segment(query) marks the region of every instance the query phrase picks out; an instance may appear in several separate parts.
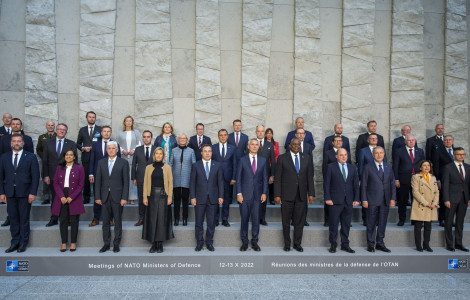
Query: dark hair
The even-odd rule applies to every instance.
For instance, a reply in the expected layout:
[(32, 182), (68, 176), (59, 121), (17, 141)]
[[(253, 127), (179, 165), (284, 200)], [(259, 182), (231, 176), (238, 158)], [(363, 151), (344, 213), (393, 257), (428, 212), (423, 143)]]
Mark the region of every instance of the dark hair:
[(198, 126), (202, 126), (204, 128), (205, 127), (203, 123), (197, 123), (195, 127), (196, 130)]
[(134, 130), (134, 118), (131, 116), (130, 115), (126, 116), (123, 120), (122, 125), (123, 123), (123, 128), (124, 132), (126, 130), (126, 126), (125, 123), (128, 118), (130, 118), (132, 121), (131, 130)]
[[(273, 136), (273, 130), (272, 128), (267, 128), (265, 131), (265, 135), (268, 133), (268, 131), (270, 131)], [(272, 140), (273, 146), (275, 144), (274, 135), (272, 138)], [(265, 136), (265, 140), (266, 140), (266, 136)]]
[(21, 137), (24, 142), (24, 136), (23, 135), (18, 133), (14, 133), (13, 135), (12, 133), (10, 140), (11, 140), (15, 137)]
[(201, 146), (201, 152), (202, 154), (202, 150), (206, 147), (207, 147), (211, 148), (212, 151), (212, 147), (210, 144), (205, 144)]
[(228, 131), (225, 129), (220, 129), (218, 132), (218, 136), (220, 133), (220, 132), (224, 131), (227, 132), (228, 135)]
[(455, 153), (457, 151), (465, 151), (463, 147), (456, 147), (453, 149), (453, 153)]
[(334, 136), (332, 140), (332, 143), (334, 143), (335, 139), (338, 138), (342, 140), (342, 137), (340, 136)]
[(56, 127), (56, 130), (58, 126), (62, 126), (66, 127), (67, 132), (68, 130), (68, 126), (64, 123), (58, 123)]
[(370, 120), (367, 124), (367, 127), (369, 127), (370, 123), (375, 123), (376, 124), (378, 123), (374, 120)]
[(66, 153), (70, 152), (71, 151), (73, 153), (74, 157), (74, 164), (78, 164), (78, 158), (75, 152), (74, 151), (69, 149), (69, 150), (64, 151), (61, 155), (59, 161), (58, 165), (61, 166), (61, 169), (64, 170), (66, 169), (66, 164), (65, 157)]
[(370, 133), (368, 137), (368, 140), (370, 136), (376, 136), (378, 139), (378, 134), (374, 133)]
[(168, 125), (170, 126), (171, 130), (171, 131), (170, 135), (174, 135), (173, 130), (174, 132), (174, 129), (171, 123), (169, 122), (165, 122), (162, 126), (160, 136), (163, 136), (164, 134), (164, 129), (165, 125), (169, 124)]
[(12, 118), (12, 121), (20, 121), (20, 124), (23, 125), (21, 119), (17, 118)]
[(95, 115), (96, 118), (96, 113), (93, 111), (88, 111), (86, 114), (86, 116), (87, 118), (89, 114), (91, 114)]
[(295, 134), (297, 134), (297, 131), (300, 130), (304, 130), (304, 134), (306, 134), (306, 133), (305, 129), (301, 128), (297, 128), (295, 131)]
[(149, 130), (144, 130), (142, 134), (147, 133), (147, 132), (150, 133), (150, 134), (153, 139), (153, 133)]
[(234, 125), (236, 122), (241, 122), (239, 123), (243, 122), (239, 119), (235, 119), (232, 124)]
[(431, 161), (427, 160), (421, 160), (418, 164), (418, 170), (421, 171), (422, 167), (423, 164), (427, 162), (428, 164), (429, 162), (430, 168), (430, 174), (434, 175)]
[(107, 125), (103, 125), (101, 128), (101, 131), (106, 128), (109, 128), (112, 132), (112, 130), (111, 126)]

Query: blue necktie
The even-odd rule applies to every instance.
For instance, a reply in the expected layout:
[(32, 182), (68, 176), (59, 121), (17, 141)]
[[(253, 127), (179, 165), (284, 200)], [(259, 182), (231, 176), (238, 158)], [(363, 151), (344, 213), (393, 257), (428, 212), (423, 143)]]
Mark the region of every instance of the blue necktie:
[(206, 174), (206, 178), (208, 181), (209, 175), (209, 165), (207, 161), (206, 163), (205, 170)]
[(149, 148), (147, 145), (146, 150), (146, 160), (148, 163), (149, 157)]
[(222, 153), (222, 158), (226, 157), (225, 156), (225, 147), (223, 144)]
[(296, 153), (295, 158), (295, 167), (298, 174), (300, 169), (299, 163), (298, 156)]
[(60, 139), (58, 144), (57, 151), (57, 156), (60, 157), (61, 151), (61, 141)]
[(104, 154), (103, 152), (104, 156), (102, 157), (107, 157), (108, 155), (107, 154), (107, 150), (106, 152), (107, 148), (107, 141), (105, 141), (104, 150)]
[(16, 170), (17, 169), (18, 157), (18, 153), (15, 154), (14, 163), (14, 169)]
[(450, 147), (448, 150), (448, 152), (452, 161), (454, 161), (453, 155)]
[(384, 172), (381, 164), (379, 164), (379, 172), (380, 178), (383, 182), (384, 176)]
[(109, 174), (110, 175), (111, 175), (113, 167), (114, 161), (115, 160), (111, 160), (110, 159), (108, 168)]

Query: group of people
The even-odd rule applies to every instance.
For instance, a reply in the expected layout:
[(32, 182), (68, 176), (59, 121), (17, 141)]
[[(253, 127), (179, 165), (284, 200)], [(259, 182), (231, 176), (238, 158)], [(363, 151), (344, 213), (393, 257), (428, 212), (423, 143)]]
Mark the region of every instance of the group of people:
[[(114, 226), (113, 252), (119, 252), (122, 233), (122, 213), (124, 205), (138, 201), (138, 219), (134, 226), (142, 226), (142, 238), (151, 242), (150, 253), (163, 252), (163, 242), (174, 237), (172, 226), (187, 226), (189, 202), (195, 209), (195, 223), (196, 251), (207, 250), (214, 251), (213, 239), (216, 225), (229, 226), (229, 207), (233, 195), (239, 204), (241, 219), (240, 234), (241, 244), (240, 251), (259, 250), (259, 225), (266, 225), (266, 203), (281, 205), (284, 251), (296, 250), (302, 252), (303, 227), (309, 225), (306, 218), (309, 203), (313, 203), (315, 195), (313, 153), (315, 146), (312, 133), (304, 128), (304, 120), (300, 117), (295, 120), (295, 129), (287, 134), (284, 154), (280, 154), (279, 143), (274, 140), (273, 129), (258, 125), (253, 139), (241, 131), (243, 122), (234, 119), (232, 134), (225, 129), (218, 130), (218, 142), (213, 145), (210, 138), (204, 135), (204, 123), (196, 124), (196, 135), (189, 137), (185, 134), (175, 135), (171, 123), (164, 123), (161, 132), (152, 145), (153, 133), (147, 129), (141, 134), (134, 126), (134, 120), (130, 115), (124, 118), (122, 128), (112, 140), (112, 127), (96, 125), (96, 114), (91, 111), (86, 114), (87, 125), (80, 129), (76, 143), (66, 138), (68, 127), (63, 122), (56, 125), (51, 120), (45, 124), (47, 132), (38, 138), (36, 153), (42, 162), (43, 204), (51, 204), (51, 217), (46, 226), (60, 225), (62, 243), (60, 251), (66, 252), (68, 244), (68, 226), (72, 227), (70, 251), (77, 250), (79, 216), (85, 212), (84, 203), (89, 203), (94, 193), (93, 218), (89, 226), (95, 226), (102, 222), (103, 240), (104, 244), (100, 252), (111, 250), (111, 226)], [(335, 124), (334, 134), (325, 138), (323, 152), (324, 226), (329, 227), (330, 253), (336, 252), (338, 229), (340, 224), (341, 250), (351, 253), (355, 252), (349, 245), (349, 233), (353, 206), (362, 205), (363, 225), (367, 227), (367, 251), (389, 251), (384, 242), (389, 208), (398, 205), (399, 227), (405, 224), (408, 200), (412, 199), (411, 219), (414, 224), (416, 249), (430, 251), (431, 221), (438, 220), (440, 225), (445, 227), (446, 249), (468, 251), (462, 244), (463, 223), (470, 197), (470, 166), (464, 163), (465, 151), (459, 147), (454, 148), (452, 135), (445, 136), (442, 124), (435, 125), (436, 135), (426, 140), (426, 153), (418, 147), (409, 125), (403, 126), (400, 136), (392, 144), (392, 164), (388, 164), (382, 136), (376, 133), (377, 122), (371, 120), (367, 125), (368, 131), (357, 138), (356, 149), (356, 165), (352, 165), (349, 139), (342, 134), (342, 124)], [(5, 252), (25, 252), (29, 238), (29, 214), (32, 202), (36, 197), (41, 175), (38, 160), (34, 154), (32, 138), (23, 133), (21, 120), (5, 112), (3, 119), (4, 126), (0, 128), (0, 200), (7, 204), (8, 219), (1, 226), (10, 226), (12, 238), (11, 245)], [(250, 220), (252, 232), (250, 240), (247, 234)], [(294, 228), (293, 242), (290, 237), (291, 224)], [(455, 237), (451, 230), (455, 218)], [(204, 219), (208, 226), (204, 237)], [(81, 150), (81, 166), (77, 161)]]

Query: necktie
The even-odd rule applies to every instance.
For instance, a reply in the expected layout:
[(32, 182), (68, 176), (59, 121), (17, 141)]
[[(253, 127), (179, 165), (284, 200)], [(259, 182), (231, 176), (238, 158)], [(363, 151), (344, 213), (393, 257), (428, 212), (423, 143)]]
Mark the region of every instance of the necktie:
[(449, 147), (448, 152), (450, 156), (452, 161), (454, 160), (453, 157), (452, 152), (452, 148), (450, 148)]
[(15, 154), (14, 163), (14, 169), (16, 170), (17, 169), (18, 157), (18, 153)]
[(107, 141), (105, 141), (104, 148), (104, 152), (103, 150), (104, 156), (105, 157), (109, 156), (107, 154), (107, 150), (106, 152), (107, 148)]
[(199, 137), (198, 146), (199, 149), (201, 149), (202, 143), (201, 137)]
[(236, 145), (238, 148), (239, 141), (239, 137), (237, 132), (236, 135), (236, 139), (235, 143), (236, 141)]
[(225, 148), (223, 144), (222, 150), (222, 154), (221, 155), (223, 159), (225, 156)]
[(149, 159), (149, 147), (146, 147), (146, 161), (150, 160)]
[(345, 165), (343, 163), (342, 166), (342, 173), (344, 181), (345, 183), (347, 180), (347, 178), (345, 169)]
[(463, 165), (459, 164), (459, 171), (463, 182), (465, 179), (463, 172), (462, 167), (462, 166)]
[(93, 133), (93, 127), (90, 127), (90, 133), (89, 131), (90, 139), (92, 139), (93, 135), (92, 137)]
[(60, 157), (62, 147), (61, 146), (61, 141), (60, 139), (57, 147), (57, 156)]
[(208, 181), (209, 175), (209, 162), (206, 162), (205, 170), (206, 174), (206, 178)]
[(380, 178), (383, 182), (384, 176), (384, 172), (381, 164), (379, 164), (379, 172)]
[(262, 153), (263, 149), (263, 145), (262, 140), (258, 141), (260, 142), (260, 150)]
[(109, 164), (108, 168), (109, 174), (110, 176), (113, 168), (114, 160), (109, 160)]
[(255, 156), (253, 156), (252, 167), (253, 172), (255, 175), (256, 171), (256, 160)]
[(299, 163), (298, 156), (296, 153), (295, 158), (295, 167), (298, 174), (300, 169)]
[[(414, 164), (414, 158), (412, 149), (410, 147), (409, 151), (412, 164)], [(415, 170), (413, 166), (412, 173), (413, 174), (415, 174)]]
[(11, 135), (11, 128), (8, 128), (8, 134)]

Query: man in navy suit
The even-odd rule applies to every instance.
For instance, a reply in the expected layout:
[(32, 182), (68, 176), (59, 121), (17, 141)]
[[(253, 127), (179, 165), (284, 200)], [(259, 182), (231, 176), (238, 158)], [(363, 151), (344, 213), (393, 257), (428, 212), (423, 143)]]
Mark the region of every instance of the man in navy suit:
[(337, 161), (328, 165), (326, 175), (324, 181), (324, 196), (325, 202), (328, 206), (329, 210), (329, 239), (331, 246), (329, 250), (330, 253), (335, 253), (337, 246), (338, 225), (341, 223), (341, 250), (351, 253), (356, 253), (349, 245), (349, 232), (351, 224), (351, 220), (353, 207), (359, 205), (359, 181), (357, 172), (355, 167), (348, 163), (348, 153), (346, 149), (340, 148), (336, 155)]
[(7, 210), (10, 220), (11, 243), (9, 248), (4, 252), (9, 253), (14, 251), (21, 252), (25, 251), (29, 240), (30, 224), (30, 214), (31, 204), (34, 200), (36, 196), (39, 183), (40, 175), (38, 162), (36, 157), (33, 153), (23, 150), (24, 140), (22, 134), (11, 134), (11, 141), (12, 151), (3, 154), (0, 159), (0, 201), (7, 204)]
[(192, 148), (194, 151), (196, 157), (196, 161), (200, 160), (202, 159), (201, 150), (202, 146), (207, 144), (212, 145), (210, 137), (204, 135), (204, 124), (200, 123), (199, 122), (196, 126), (196, 135), (190, 137), (188, 147)]
[[(265, 139), (265, 127), (262, 125), (258, 125), (256, 128), (256, 134), (259, 146), (258, 151), (258, 156), (265, 158), (268, 164), (268, 174), (269, 178), (268, 180), (268, 184), (272, 184), (274, 181), (275, 169), (275, 165), (276, 161), (275, 160), (274, 145), (270, 142)], [(260, 224), (266, 226), (267, 226), (266, 217), (265, 219), (266, 213), (267, 201), (263, 201), (261, 205), (260, 214)], [(239, 162), (237, 166), (238, 169)]]
[(242, 128), (242, 124), (241, 120), (237, 119), (233, 121), (233, 126), (234, 132), (230, 133), (227, 140), (228, 144), (235, 146), (236, 150), (236, 154), (237, 162), (238, 164), (238, 160), (244, 155), (247, 150), (248, 140), (248, 136), (245, 134), (241, 132)]
[(389, 212), (389, 207), (395, 206), (396, 193), (395, 186), (395, 180), (392, 168), (384, 159), (385, 155), (385, 151), (382, 147), (378, 146), (373, 149), (374, 162), (366, 165), (363, 171), (361, 183), (361, 194), (362, 206), (367, 208), (367, 251), (375, 253), (375, 249), (387, 252), (391, 252), (384, 244), (385, 231)]
[(297, 129), (303, 129), (305, 130), (305, 136), (304, 140), (306, 144), (307, 143), (310, 144), (311, 148), (310, 150), (313, 151), (315, 148), (315, 144), (313, 138), (313, 136), (311, 132), (304, 129), (304, 120), (302, 117), (297, 117), (295, 121), (295, 123), (296, 129), (292, 131), (289, 132), (286, 138), (285, 145), (285, 150), (289, 150), (291, 140), (297, 136), (295, 136)]
[[(383, 136), (380, 135), (376, 133), (377, 126), (377, 122), (374, 120), (372, 120), (367, 123), (367, 126), (368, 132), (359, 135), (356, 143), (355, 156), (356, 160), (356, 164), (358, 164), (359, 153), (361, 149), (367, 147), (368, 145), (368, 139), (369, 135), (373, 133), (377, 135), (377, 145), (383, 147), (384, 149), (384, 141)], [(360, 174), (359, 177), (361, 177)]]
[[(228, 136), (228, 132), (224, 129), (220, 129), (218, 133), (219, 143), (212, 145), (212, 160), (219, 162), (222, 165), (224, 177), (224, 197), (222, 209), (222, 225), (226, 227), (231, 227), (228, 221), (229, 215), (229, 206), (232, 201), (232, 193), (229, 187), (234, 185), (236, 181), (236, 169), (238, 160), (237, 160), (235, 147), (227, 142)], [(219, 210), (218, 208), (215, 217), (215, 225), (218, 226), (219, 224)]]
[(252, 228), (252, 238), (251, 243), (253, 251), (259, 251), (261, 250), (258, 244), (260, 217), (260, 208), (261, 204), (266, 202), (268, 190), (268, 171), (269, 167), (268, 162), (264, 157), (258, 155), (259, 145), (258, 139), (250, 139), (248, 146), (249, 154), (241, 158), (237, 170), (237, 200), (240, 205), (241, 224), (240, 235), (242, 241), (242, 245), (239, 251), (247, 251), (249, 241), (248, 236), (248, 224), (251, 216)]
[(0, 138), (4, 135), (8, 134), (9, 135), (13, 134), (12, 133), (11, 127), (12, 115), (9, 113), (4, 113), (2, 119), (4, 126), (0, 127)]
[[(108, 157), (107, 148), (107, 144), (111, 141), (112, 128), (107, 125), (101, 127), (101, 137), (97, 141), (92, 144), (92, 148), (90, 156), (89, 171), (89, 179), (90, 183), (94, 185), (97, 167), (100, 160), (104, 158)], [(92, 221), (88, 226), (91, 227), (98, 225), (101, 217), (102, 207), (95, 202), (93, 207), (94, 217)], [(117, 156), (121, 158), (120, 147), (118, 147)]]
[[(392, 162), (395, 158), (396, 154), (397, 154), (399, 149), (405, 146), (406, 146), (406, 136), (409, 134), (411, 134), (411, 127), (408, 125), (404, 125), (401, 129), (401, 136), (395, 138), (392, 144)], [(415, 144), (417, 145), (417, 140)]]
[[(31, 153), (34, 153), (34, 147), (32, 139), (30, 136), (24, 134), (21, 129), (22, 127), (22, 121), (18, 118), (13, 118), (11, 121), (11, 134), (22, 134), (24, 138), (24, 150)], [(0, 138), (0, 155), (11, 151), (11, 141), (10, 139), (11, 135), (7, 134), (6, 134)]]
[(202, 145), (202, 159), (193, 164), (190, 177), (190, 193), (191, 203), (195, 208), (195, 234), (197, 243), (195, 251), (200, 252), (204, 244), (204, 237), (203, 222), (206, 217), (207, 227), (205, 239), (206, 246), (209, 251), (214, 251), (213, 242), (213, 238), (215, 230), (215, 215), (218, 210), (219, 205), (223, 203), (224, 189), (223, 169), (222, 164), (211, 159), (212, 155), (212, 147), (209, 145)]
[(339, 124), (335, 124), (334, 129), (335, 134), (327, 137), (325, 138), (323, 150), (323, 156), (325, 156), (325, 153), (329, 150), (333, 149), (333, 141), (334, 137), (339, 136), (342, 140), (342, 148), (346, 149), (348, 153), (348, 158), (350, 161), (350, 148), (349, 139), (346, 137), (342, 135), (343, 129), (343, 128), (342, 124), (337, 123)]
[(398, 226), (403, 226), (406, 219), (406, 209), (409, 197), (412, 197), (411, 180), (412, 175), (419, 171), (418, 165), (420, 161), (425, 159), (424, 151), (416, 146), (416, 141), (415, 136), (411, 134), (407, 134), (405, 143), (406, 145), (397, 149), (393, 161), (393, 168), (395, 179), (395, 184), (397, 189), (397, 202), (399, 218)]

